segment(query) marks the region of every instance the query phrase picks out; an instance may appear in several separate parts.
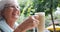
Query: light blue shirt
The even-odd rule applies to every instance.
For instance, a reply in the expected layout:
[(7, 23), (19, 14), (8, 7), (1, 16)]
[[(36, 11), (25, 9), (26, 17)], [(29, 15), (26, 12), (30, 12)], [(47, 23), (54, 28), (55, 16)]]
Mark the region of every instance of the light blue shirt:
[(14, 30), (10, 27), (9, 26), (5, 21), (6, 20), (0, 20), (0, 28), (5, 32), (13, 32)]

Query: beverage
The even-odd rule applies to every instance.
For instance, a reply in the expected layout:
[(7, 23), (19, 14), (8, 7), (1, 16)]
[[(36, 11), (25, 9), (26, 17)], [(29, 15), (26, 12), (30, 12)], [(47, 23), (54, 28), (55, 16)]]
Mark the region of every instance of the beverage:
[(43, 12), (38, 12), (40, 13), (36, 13), (34, 14), (38, 17), (36, 17), (39, 21), (38, 27), (37, 28), (37, 32), (44, 32), (45, 28), (45, 13)]

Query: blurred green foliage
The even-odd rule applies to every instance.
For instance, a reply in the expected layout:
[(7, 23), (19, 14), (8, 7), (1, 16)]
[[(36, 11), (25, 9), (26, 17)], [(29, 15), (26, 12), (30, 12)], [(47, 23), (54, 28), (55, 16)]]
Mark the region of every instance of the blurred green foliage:
[[(32, 15), (37, 12), (46, 12), (46, 14), (47, 16), (49, 12), (50, 14), (50, 10), (51, 0), (19, 0), (19, 3), (21, 8), (19, 9), (21, 9), (21, 13), (25, 15), (26, 16)], [(60, 0), (53, 0), (53, 4), (52, 2), (53, 6), (53, 11), (55, 11), (57, 6), (60, 6)]]

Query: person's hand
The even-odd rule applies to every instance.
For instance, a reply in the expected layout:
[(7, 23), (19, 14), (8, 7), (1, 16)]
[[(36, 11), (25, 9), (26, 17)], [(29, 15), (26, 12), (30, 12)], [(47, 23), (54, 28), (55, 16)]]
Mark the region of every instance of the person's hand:
[(39, 22), (36, 18), (36, 16), (29, 16), (31, 17), (27, 17), (29, 18), (25, 20), (21, 25), (23, 28), (28, 30), (33, 28), (36, 27), (38, 27), (36, 26), (40, 23)]
[(29, 18), (24, 21), (21, 25), (23, 25), (25, 29), (31, 29), (35, 27), (38, 27), (36, 26), (40, 23), (39, 22), (36, 18), (36, 16), (30, 16)]
[(29, 17), (25, 20), (24, 21), (23, 23), (18, 26), (15, 32), (20, 32), (24, 31), (22, 32), (29, 30), (29, 29), (33, 29), (34, 27), (38, 27), (36, 26), (40, 23), (39, 22), (36, 18), (38, 17), (35, 16), (31, 16)]

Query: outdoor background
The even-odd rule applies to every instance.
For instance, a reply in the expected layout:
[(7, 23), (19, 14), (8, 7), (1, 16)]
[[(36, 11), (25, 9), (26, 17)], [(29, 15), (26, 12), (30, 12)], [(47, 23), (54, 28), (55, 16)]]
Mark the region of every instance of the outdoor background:
[[(49, 0), (18, 0), (19, 6), (20, 4), (20, 9), (21, 13), (20, 14), (20, 18), (17, 20), (19, 24), (20, 23), (23, 21), (24, 21), (24, 19), (31, 15), (33, 15), (38, 12), (45, 12), (45, 27), (48, 27), (50, 22), (52, 22), (51, 19), (50, 12), (51, 12), (50, 8), (52, 8), (52, 9), (54, 21), (56, 21), (60, 22), (60, 0), (51, 0), (53, 1)], [(51, 6), (52, 3), (52, 7)], [(29, 31), (28, 30), (28, 32), (29, 32)]]

